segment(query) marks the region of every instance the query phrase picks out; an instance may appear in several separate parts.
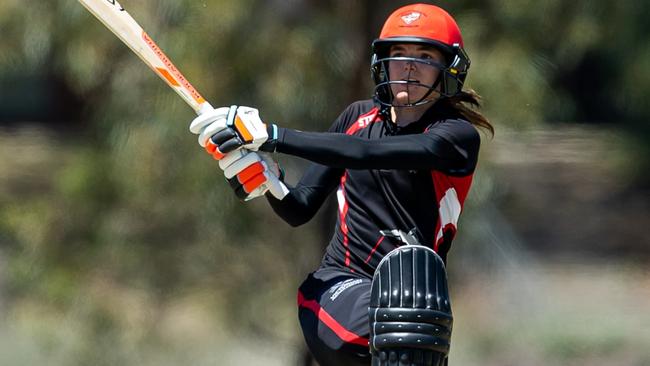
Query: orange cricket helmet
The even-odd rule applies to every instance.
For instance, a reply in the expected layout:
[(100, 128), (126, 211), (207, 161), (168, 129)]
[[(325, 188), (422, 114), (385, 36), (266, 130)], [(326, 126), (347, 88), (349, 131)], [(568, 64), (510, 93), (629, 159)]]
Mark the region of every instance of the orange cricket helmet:
[[(372, 44), (373, 53), (371, 71), (376, 85), (375, 90), (375, 96), (380, 103), (385, 106), (391, 106), (393, 98), (390, 85), (404, 82), (390, 81), (388, 73), (388, 62), (395, 58), (388, 57), (391, 45), (403, 43), (422, 44), (434, 47), (442, 52), (446, 61), (444, 65), (435, 64), (441, 71), (440, 76), (434, 85), (428, 86), (416, 84), (421, 87), (426, 87), (430, 89), (429, 93), (410, 105), (419, 105), (429, 102), (426, 98), (439, 84), (441, 97), (451, 97), (461, 92), (470, 64), (470, 60), (463, 48), (463, 40), (459, 27), (451, 15), (441, 8), (434, 5), (418, 3), (405, 6), (394, 11), (387, 19), (382, 29), (379, 37)], [(432, 64), (424, 59), (399, 57), (401, 60), (409, 59), (413, 62)]]

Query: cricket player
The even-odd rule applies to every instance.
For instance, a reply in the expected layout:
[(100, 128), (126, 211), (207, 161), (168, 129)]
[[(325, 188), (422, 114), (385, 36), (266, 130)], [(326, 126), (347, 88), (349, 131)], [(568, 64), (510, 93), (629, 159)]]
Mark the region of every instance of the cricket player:
[[(398, 9), (388, 17), (379, 36), (372, 44), (371, 70), (375, 85), (374, 98), (351, 103), (325, 132), (304, 132), (262, 122), (258, 109), (239, 106), (223, 107), (197, 117), (189, 129), (199, 136), (199, 143), (216, 158), (238, 197), (248, 200), (264, 195), (276, 213), (293, 227), (304, 224), (312, 218), (328, 196), (335, 193), (338, 200), (337, 222), (319, 268), (308, 276), (298, 291), (299, 319), (307, 345), (320, 366), (374, 365), (446, 366), (453, 321), (445, 267), (447, 255), (457, 230), (457, 224), (470, 188), (479, 153), (480, 139), (477, 127), (493, 132), (492, 124), (478, 111), (479, 97), (476, 92), (463, 88), (470, 64), (457, 23), (445, 10), (431, 4), (413, 4)], [(295, 186), (286, 185), (280, 170), (267, 153), (282, 153), (306, 159), (312, 162)], [(281, 187), (280, 194), (269, 194), (270, 187)]]

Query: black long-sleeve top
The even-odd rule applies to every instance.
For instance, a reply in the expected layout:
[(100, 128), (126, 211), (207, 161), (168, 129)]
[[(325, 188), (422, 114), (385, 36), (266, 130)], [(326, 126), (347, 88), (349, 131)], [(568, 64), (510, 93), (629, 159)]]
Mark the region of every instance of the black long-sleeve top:
[(279, 128), (276, 151), (307, 159), (312, 162), (296, 186), (290, 188), (290, 193), (281, 201), (266, 195), (275, 212), (292, 226), (301, 225), (312, 218), (330, 193), (337, 189), (338, 215), (336, 227), (322, 262), (322, 267), (332, 267), (371, 276), (382, 257), (397, 246), (405, 244), (394, 233), (412, 233), (419, 243), (433, 248), (445, 259), (455, 233), (457, 220), (469, 188), (478, 157), (480, 139), (475, 127), (460, 117), (454, 110), (438, 105), (432, 106), (420, 120), (400, 129), (382, 116), (372, 99), (353, 103), (340, 115), (328, 131), (324, 133), (308, 132)]

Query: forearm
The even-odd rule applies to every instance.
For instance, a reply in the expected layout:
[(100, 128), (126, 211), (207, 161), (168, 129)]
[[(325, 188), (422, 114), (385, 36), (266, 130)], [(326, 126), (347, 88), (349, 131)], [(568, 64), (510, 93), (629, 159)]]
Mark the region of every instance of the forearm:
[(335, 169), (318, 164), (311, 164), (308, 168), (298, 184), (294, 187), (290, 187), (289, 192), (282, 200), (277, 199), (268, 194), (266, 195), (268, 201), (275, 213), (292, 226), (299, 226), (311, 220), (327, 197), (334, 189), (338, 184), (343, 173), (341, 170)]
[(439, 169), (446, 170), (453, 166), (462, 166), (462, 160), (467, 159), (467, 152), (458, 149), (443, 138), (433, 135), (416, 134), (412, 135), (392, 136), (376, 140), (372, 140), (340, 133), (322, 133), (306, 132), (280, 128), (278, 134), (277, 151), (307, 159), (314, 162), (332, 167), (350, 169)]
[(317, 211), (319, 206), (312, 205), (307, 198), (308, 196), (305, 192), (295, 188), (290, 188), (290, 193), (280, 201), (270, 194), (266, 195), (268, 202), (276, 214), (291, 226), (296, 227), (301, 225), (311, 220)]

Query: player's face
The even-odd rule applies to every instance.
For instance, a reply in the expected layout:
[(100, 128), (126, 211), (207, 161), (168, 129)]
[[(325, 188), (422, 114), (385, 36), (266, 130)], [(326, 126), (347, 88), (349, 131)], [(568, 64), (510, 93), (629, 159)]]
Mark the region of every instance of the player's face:
[[(397, 44), (390, 47), (389, 57), (408, 57), (420, 59), (426, 62), (432, 62), (440, 65), (439, 67), (429, 64), (421, 62), (404, 60), (390, 60), (388, 69), (391, 81), (403, 81), (407, 83), (395, 84), (391, 84), (391, 89), (394, 96), (394, 105), (404, 105), (420, 101), (429, 91), (436, 81), (440, 73), (440, 68), (444, 63), (444, 56), (440, 51), (430, 46), (414, 44)], [(439, 97), (439, 93), (434, 90), (425, 100), (434, 100)], [(440, 90), (438, 85), (435, 90)]]

